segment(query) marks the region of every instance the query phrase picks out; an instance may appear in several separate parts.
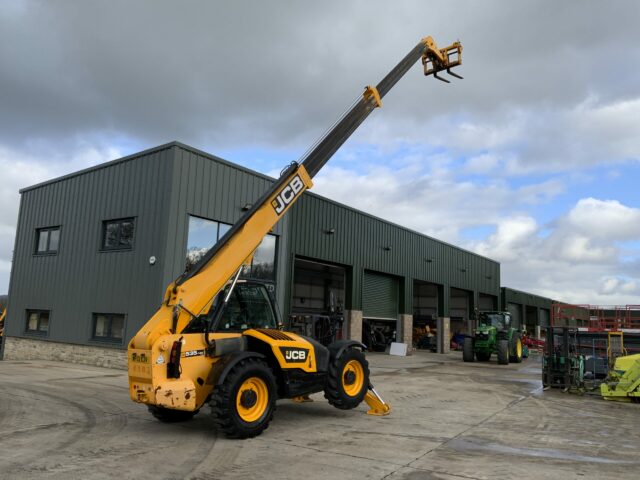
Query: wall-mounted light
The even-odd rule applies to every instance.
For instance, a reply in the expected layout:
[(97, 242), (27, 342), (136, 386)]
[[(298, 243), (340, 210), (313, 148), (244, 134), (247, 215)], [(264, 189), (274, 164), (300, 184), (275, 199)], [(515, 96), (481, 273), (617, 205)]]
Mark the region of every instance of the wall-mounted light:
[(330, 228), (323, 231), (323, 232), (328, 235), (333, 235), (335, 232), (336, 231), (335, 228)]
[(385, 246), (382, 248), (386, 251), (390, 251), (392, 247), (390, 246)]
[(486, 278), (486, 279), (491, 280), (492, 278), (492, 276), (491, 275), (487, 275)]
[(253, 204), (247, 203), (241, 208), (242, 210), (243, 211), (247, 211), (251, 209), (252, 205)]
[(467, 270), (466, 268), (461, 268), (460, 271), (464, 273), (468, 271)]
[(424, 260), (425, 262), (430, 263), (434, 262), (435, 258), (431, 257), (425, 257)]

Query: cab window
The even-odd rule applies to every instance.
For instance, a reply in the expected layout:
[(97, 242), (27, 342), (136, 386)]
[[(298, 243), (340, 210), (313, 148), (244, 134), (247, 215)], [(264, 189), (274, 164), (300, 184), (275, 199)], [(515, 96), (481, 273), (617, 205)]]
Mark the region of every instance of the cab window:
[(217, 331), (222, 332), (241, 331), (253, 328), (277, 328), (277, 322), (269, 296), (265, 286), (260, 284), (238, 283), (234, 289), (218, 326)]

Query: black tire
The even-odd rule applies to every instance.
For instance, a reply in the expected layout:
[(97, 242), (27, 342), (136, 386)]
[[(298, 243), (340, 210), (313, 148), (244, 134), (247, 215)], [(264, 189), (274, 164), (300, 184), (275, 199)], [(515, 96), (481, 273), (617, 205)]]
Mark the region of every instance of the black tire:
[[(513, 333), (510, 348), (510, 352), (509, 361), (515, 363), (521, 363), (523, 359), (522, 352), (522, 344), (521, 337), (519, 334)], [(517, 348), (519, 343), (519, 349)]]
[[(215, 389), (210, 401), (214, 424), (230, 438), (250, 438), (261, 434), (268, 426), (273, 417), (276, 406), (277, 387), (273, 373), (265, 362), (257, 358), (246, 358), (235, 365), (225, 378), (223, 384)], [(243, 392), (252, 393), (258, 398), (248, 398), (247, 410), (243, 413), (237, 407), (238, 395), (243, 396)], [(250, 413), (254, 407), (255, 420), (249, 419)], [(261, 403), (265, 408), (260, 408)]]
[[(370, 373), (367, 360), (364, 355), (360, 350), (354, 348), (350, 348), (343, 351), (340, 357), (331, 359), (328, 371), (327, 381), (325, 386), (324, 395), (331, 405), (342, 410), (348, 410), (357, 407), (363, 400), (368, 390)], [(361, 371), (355, 372), (347, 368), (348, 364), (352, 365), (359, 364)], [(347, 377), (349, 371), (356, 375), (355, 379)], [(361, 387), (349, 392), (348, 389), (360, 385), (361, 380)]]
[(465, 337), (463, 344), (463, 362), (474, 362), (474, 339), (471, 337)]
[(163, 422), (168, 423), (174, 423), (187, 421), (192, 419), (198, 412), (198, 410), (192, 412), (190, 411), (175, 410), (157, 406), (149, 405), (148, 408), (149, 412), (157, 419)]
[(497, 341), (497, 350), (498, 364), (503, 365), (509, 365), (509, 347), (508, 340), (502, 339)]
[(485, 362), (490, 361), (491, 356), (491, 352), (477, 352), (476, 355), (478, 361), (480, 361)]

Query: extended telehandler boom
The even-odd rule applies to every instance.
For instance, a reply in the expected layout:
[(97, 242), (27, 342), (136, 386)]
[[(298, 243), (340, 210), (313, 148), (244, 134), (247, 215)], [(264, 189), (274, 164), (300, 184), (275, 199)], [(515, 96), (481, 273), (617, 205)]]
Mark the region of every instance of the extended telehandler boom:
[(312, 179), (374, 109), (382, 105), (381, 100), (412, 66), (421, 58), (425, 73), (447, 82), (436, 74), (444, 70), (456, 77), (449, 69), (461, 64), (462, 45), (458, 42), (439, 50), (430, 36), (420, 41), (376, 87), (368, 86), (360, 98), (308, 152), (301, 161), (290, 164), (268, 190), (194, 266), (179, 277), (167, 289), (161, 307), (131, 340), (128, 351), (130, 396), (134, 401), (147, 404), (153, 415), (166, 422), (189, 419), (207, 402), (211, 404), (216, 424), (230, 436), (243, 438), (258, 435), (269, 425), (277, 398), (305, 399), (312, 393), (323, 391), (331, 404), (342, 409), (354, 408), (364, 400), (371, 405), (371, 414), (387, 414), (390, 408), (373, 389), (369, 381), (368, 363), (362, 352), (364, 346), (357, 341), (341, 340), (326, 347), (311, 339), (281, 330), (281, 323), (265, 286), (259, 283), (240, 280), (243, 266), (249, 264), (253, 253), (264, 237), (305, 190), (312, 187)]

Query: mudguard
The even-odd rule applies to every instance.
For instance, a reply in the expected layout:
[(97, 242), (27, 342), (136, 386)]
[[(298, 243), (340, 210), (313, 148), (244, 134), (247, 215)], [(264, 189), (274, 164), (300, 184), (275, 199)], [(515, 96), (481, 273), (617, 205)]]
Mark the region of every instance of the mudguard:
[(265, 359), (265, 356), (256, 352), (248, 352), (237, 352), (226, 355), (219, 361), (215, 363), (208, 380), (208, 383), (218, 386), (222, 385), (226, 377), (233, 367), (246, 358), (254, 358)]
[(347, 349), (356, 347), (361, 349), (366, 352), (367, 348), (363, 343), (353, 340), (339, 340), (332, 343), (328, 346), (330, 353), (330, 358), (332, 359), (337, 358)]

